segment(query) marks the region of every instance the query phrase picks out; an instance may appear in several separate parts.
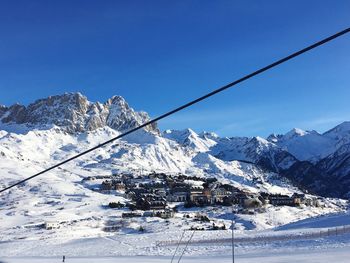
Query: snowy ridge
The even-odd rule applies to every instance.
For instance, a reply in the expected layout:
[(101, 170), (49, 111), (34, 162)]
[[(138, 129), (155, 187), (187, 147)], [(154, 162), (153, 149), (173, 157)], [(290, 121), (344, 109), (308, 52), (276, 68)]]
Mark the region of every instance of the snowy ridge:
[[(176, 131), (166, 131), (163, 136), (197, 152), (205, 152), (221, 160), (228, 161), (241, 161), (255, 164), (265, 170), (275, 172), (290, 179), (299, 185), (311, 191), (325, 196), (342, 197), (347, 198), (350, 194), (350, 171), (349, 167), (350, 153), (350, 122), (345, 122), (322, 134), (315, 131), (304, 131), (300, 129), (293, 129), (284, 135), (278, 135), (272, 134), (266, 139), (259, 137), (247, 138), (249, 137), (241, 137), (221, 138), (216, 135), (212, 135), (207, 133), (197, 134), (192, 130)], [(336, 184), (330, 183), (331, 181), (336, 182)]]

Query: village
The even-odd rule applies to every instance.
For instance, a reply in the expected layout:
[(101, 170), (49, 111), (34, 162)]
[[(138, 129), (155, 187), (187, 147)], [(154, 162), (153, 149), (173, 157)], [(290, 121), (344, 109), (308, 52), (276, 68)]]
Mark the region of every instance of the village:
[(87, 177), (82, 181), (89, 182), (99, 181), (102, 183), (94, 184), (94, 190), (104, 194), (113, 194), (122, 196), (129, 201), (125, 203), (115, 202), (109, 202), (108, 208), (129, 208), (121, 214), (123, 218), (127, 218), (147, 216), (153, 216), (165, 219), (172, 218), (179, 207), (184, 208), (219, 206), (236, 207), (235, 212), (243, 214), (252, 214), (262, 212), (267, 205), (278, 206), (293, 206), (297, 207), (306, 206), (320, 206), (320, 200), (314, 197), (310, 197), (299, 193), (293, 193), (292, 195), (272, 194), (265, 192), (255, 193), (239, 189), (229, 184), (220, 183), (215, 177), (205, 177), (189, 176), (182, 174), (169, 174), (153, 172), (145, 175), (123, 174), (117, 174), (110, 176), (103, 176)]

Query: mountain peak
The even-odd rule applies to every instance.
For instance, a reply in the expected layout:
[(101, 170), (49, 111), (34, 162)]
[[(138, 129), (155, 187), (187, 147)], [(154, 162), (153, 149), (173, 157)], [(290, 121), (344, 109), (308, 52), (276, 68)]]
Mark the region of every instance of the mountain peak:
[(345, 121), (335, 127), (324, 133), (324, 135), (334, 135), (332, 136), (343, 134), (350, 134), (350, 121)]
[[(122, 132), (136, 127), (144, 123), (150, 119), (147, 113), (143, 112), (137, 112), (130, 108), (124, 98), (120, 96), (114, 96), (108, 100), (103, 104), (98, 102), (94, 103), (88, 101), (87, 97), (77, 92), (51, 96), (37, 100), (26, 107), (22, 105), (18, 104), (13, 105), (8, 108), (4, 107), (0, 108), (0, 120), (2, 124), (20, 124), (36, 128), (52, 126), (58, 126), (71, 133), (89, 131), (106, 126)], [(158, 133), (157, 125), (155, 124), (145, 128), (146, 130)]]
[(267, 140), (259, 136), (255, 136), (257, 137), (253, 137), (250, 141), (254, 143), (265, 145), (269, 143)]
[(128, 105), (126, 101), (123, 97), (118, 95), (115, 95), (113, 96), (109, 99), (107, 100), (106, 104), (113, 105), (125, 106), (125, 105), (129, 106)]
[(307, 135), (305, 134), (309, 133), (303, 130), (298, 128), (293, 128), (293, 129), (286, 133), (283, 137), (286, 139), (290, 139), (294, 137), (297, 137)]
[(213, 132), (202, 131), (204, 132), (199, 133), (199, 136), (205, 138), (216, 139), (220, 137), (215, 133)]
[(267, 138), (267, 141), (275, 143), (283, 137), (283, 135), (272, 133), (274, 134), (270, 134)]

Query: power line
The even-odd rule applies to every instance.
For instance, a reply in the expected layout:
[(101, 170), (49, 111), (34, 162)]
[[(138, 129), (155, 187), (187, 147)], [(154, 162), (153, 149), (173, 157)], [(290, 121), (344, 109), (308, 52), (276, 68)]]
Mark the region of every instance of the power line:
[(180, 262), (184, 254), (188, 247), (188, 246), (192, 239), (194, 235), (196, 230), (194, 230), (187, 242), (184, 249), (183, 250), (177, 262), (177, 263), (181, 263)]
[(176, 248), (171, 260), (171, 263), (173, 263), (173, 261), (175, 257), (180, 245), (185, 233), (185, 230), (184, 230), (181, 236)]
[(307, 52), (311, 50), (335, 39), (345, 34), (350, 32), (350, 28), (341, 31), (300, 50), (285, 57), (274, 62), (251, 73), (226, 85), (219, 88), (209, 93), (191, 101), (166, 113), (155, 118), (118, 136), (117, 136), (98, 145), (82, 152), (65, 160), (50, 167), (31, 176), (17, 182), (1, 190), (0, 189), (0, 193), (1, 193), (23, 183), (45, 173), (82, 156), (104, 146), (113, 142), (116, 140), (143, 128), (158, 121), (178, 112), (193, 105), (202, 101), (214, 95), (230, 88), (240, 83), (288, 61)]
[(231, 241), (232, 251), (232, 263), (235, 263), (235, 252), (234, 248), (235, 250), (234, 243), (234, 226), (235, 228), (234, 224), (235, 224), (234, 218), (234, 214), (233, 213), (232, 224), (232, 232), (231, 232), (232, 234), (231, 239), (232, 237)]

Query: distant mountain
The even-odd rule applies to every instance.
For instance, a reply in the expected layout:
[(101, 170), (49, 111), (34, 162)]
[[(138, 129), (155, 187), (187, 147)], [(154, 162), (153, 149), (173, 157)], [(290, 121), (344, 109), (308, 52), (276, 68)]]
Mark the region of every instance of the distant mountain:
[(281, 176), (289, 179), (297, 185), (312, 192), (326, 196), (350, 198), (350, 122), (345, 122), (322, 134), (315, 131), (304, 131), (300, 129), (293, 129), (284, 135), (271, 134), (266, 140), (260, 137), (247, 138), (249, 137), (239, 137), (223, 138), (211, 133), (196, 134), (193, 130), (175, 131), (168, 130), (164, 134), (165, 137), (172, 139), (183, 145), (199, 152), (207, 152), (219, 159), (226, 161), (232, 161), (236, 160), (255, 164), (264, 170), (277, 173)]
[[(50, 127), (53, 125), (63, 128), (69, 133), (89, 131), (95, 130), (99, 128), (107, 126), (122, 132), (138, 126), (143, 123), (149, 120), (149, 115), (145, 112), (135, 112), (121, 96), (115, 96), (111, 98), (104, 103), (96, 102), (94, 103), (87, 100), (87, 98), (79, 93), (66, 93), (62, 95), (52, 96), (47, 98), (38, 100), (28, 105), (28, 107), (18, 104), (13, 105), (9, 107), (0, 106), (0, 120), (2, 125), (21, 124), (29, 128), (39, 128)], [(156, 124), (146, 128), (149, 131), (159, 133)]]
[(345, 122), (322, 134), (312, 131), (310, 132), (294, 133), (294, 136), (286, 136), (291, 134), (290, 132), (283, 136), (279, 136), (275, 144), (291, 153), (298, 158), (299, 162), (295, 163), (288, 169), (284, 170), (281, 174), (319, 194), (327, 196), (340, 196), (346, 198), (350, 198), (350, 122)]
[[(129, 146), (125, 146), (122, 150), (116, 152), (111, 161), (126, 167), (130, 165), (135, 169), (140, 165), (144, 169), (148, 168), (165, 169), (177, 172), (201, 173), (206, 172), (222, 176), (227, 172), (231, 173), (230, 166), (232, 162), (244, 165), (249, 164), (257, 171), (262, 171), (261, 177), (265, 173), (276, 173), (281, 177), (290, 180), (297, 186), (318, 194), (335, 197), (350, 197), (350, 122), (345, 122), (322, 134), (315, 131), (304, 131), (300, 129), (294, 129), (283, 135), (272, 134), (265, 139), (260, 137), (220, 137), (213, 133), (203, 132), (198, 134), (191, 129), (179, 130), (167, 130), (160, 134), (156, 124), (125, 138)], [(147, 113), (134, 111), (121, 96), (115, 96), (103, 103), (91, 102), (84, 96), (79, 93), (66, 93), (62, 95), (53, 96), (35, 101), (27, 106), (16, 104), (9, 107), (0, 106), (0, 130), (17, 133), (23, 129), (27, 131), (58, 129), (75, 137), (82, 133), (86, 134), (103, 129), (109, 128), (118, 133), (131, 129), (146, 122), (150, 119)], [(11, 154), (8, 149), (3, 148), (3, 153)], [(147, 148), (139, 147), (133, 145), (147, 145)]]

